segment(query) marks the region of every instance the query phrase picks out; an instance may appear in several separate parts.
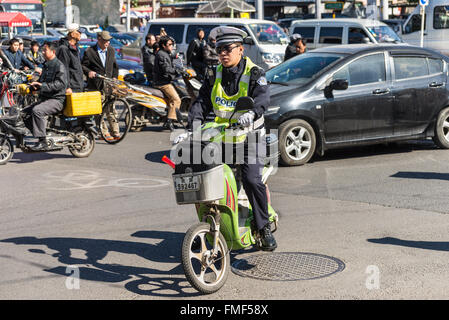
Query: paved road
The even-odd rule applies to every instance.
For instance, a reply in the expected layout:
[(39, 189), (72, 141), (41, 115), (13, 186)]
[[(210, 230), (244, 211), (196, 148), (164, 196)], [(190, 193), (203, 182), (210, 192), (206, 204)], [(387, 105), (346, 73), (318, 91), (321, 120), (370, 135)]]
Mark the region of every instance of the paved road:
[[(73, 159), (68, 151), (50, 154), (28, 155), (18, 152), (10, 163), (0, 168), (0, 267), (0, 299), (198, 299), (198, 295), (185, 280), (180, 262), (180, 248), (184, 233), (196, 221), (193, 206), (176, 206), (174, 198), (169, 167), (159, 161), (169, 148), (169, 134), (149, 128), (142, 133), (131, 133), (124, 142), (112, 147), (99, 141), (94, 152), (88, 159)], [(449, 152), (437, 149), (430, 141), (416, 141), (404, 144), (337, 150), (302, 167), (281, 167), (270, 182), (273, 204), (282, 214), (280, 231), (275, 234), (279, 246), (276, 252), (311, 253), (338, 258), (346, 265), (343, 270), (330, 276), (314, 280), (280, 281), (257, 280), (231, 273), (225, 286), (218, 292), (201, 299), (412, 299), (447, 298), (449, 241), (449, 219), (447, 215), (449, 204)], [(250, 250), (233, 253), (233, 262), (261, 254)], [(80, 275), (79, 290), (68, 275)]]

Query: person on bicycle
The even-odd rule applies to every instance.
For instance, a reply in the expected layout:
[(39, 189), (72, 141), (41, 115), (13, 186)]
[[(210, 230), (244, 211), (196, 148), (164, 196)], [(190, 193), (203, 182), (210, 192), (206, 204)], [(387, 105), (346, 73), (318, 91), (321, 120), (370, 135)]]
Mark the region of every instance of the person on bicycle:
[[(263, 70), (252, 62), (249, 58), (244, 56), (243, 39), (247, 37), (247, 33), (237, 28), (231, 27), (217, 27), (212, 29), (210, 35), (216, 39), (216, 48), (221, 63), (212, 74), (208, 74), (199, 92), (199, 96), (193, 104), (189, 112), (188, 123), (188, 128), (192, 130), (194, 122), (199, 121), (204, 122), (206, 117), (212, 110), (215, 114), (215, 121), (220, 123), (235, 122), (245, 126), (260, 124), (256, 129), (264, 129), (263, 114), (269, 105), (269, 87)], [(264, 164), (258, 152), (248, 152), (248, 150), (258, 148), (258, 146), (249, 146), (248, 139), (245, 143), (245, 151), (244, 162), (241, 166), (243, 185), (253, 210), (256, 227), (261, 237), (261, 249), (269, 251), (276, 249), (277, 245), (270, 228), (266, 187), (262, 181), (261, 174)], [(239, 98), (250, 95), (254, 100), (254, 109), (244, 112), (237, 112), (230, 121), (229, 118), (233, 112), (229, 110)]]
[(38, 81), (34, 81), (30, 85), (34, 91), (39, 91), (39, 101), (23, 109), (23, 112), (27, 115), (24, 122), (28, 129), (32, 132), (34, 137), (38, 138), (38, 142), (31, 148), (36, 151), (44, 151), (48, 150), (48, 145), (46, 139), (46, 117), (50, 115), (63, 111), (65, 99), (65, 94), (67, 86), (67, 75), (66, 70), (63, 64), (56, 56), (57, 45), (52, 42), (45, 42), (43, 46), (43, 55), (46, 61), (43, 68), (42, 73)]
[(79, 25), (74, 23), (68, 26), (67, 36), (59, 40), (59, 46), (57, 52), (57, 56), (59, 60), (63, 63), (65, 67), (68, 72), (68, 86), (66, 94), (70, 94), (74, 92), (84, 92), (84, 76), (79, 53), (78, 43), (81, 39), (81, 34), (79, 31)]
[[(115, 53), (115, 49), (109, 44), (112, 37), (108, 31), (102, 31), (97, 34), (97, 44), (94, 45), (86, 49), (81, 63), (84, 73), (88, 79), (87, 90), (94, 91), (100, 91), (104, 92), (104, 81), (101, 79), (96, 77), (97, 74), (111, 78), (117, 79), (119, 73)], [(119, 138), (120, 136), (119, 125), (112, 109), (111, 111), (107, 113), (107, 119), (112, 130), (112, 134), (113, 138)], [(101, 124), (101, 129), (105, 137), (109, 137), (110, 133), (105, 124)]]

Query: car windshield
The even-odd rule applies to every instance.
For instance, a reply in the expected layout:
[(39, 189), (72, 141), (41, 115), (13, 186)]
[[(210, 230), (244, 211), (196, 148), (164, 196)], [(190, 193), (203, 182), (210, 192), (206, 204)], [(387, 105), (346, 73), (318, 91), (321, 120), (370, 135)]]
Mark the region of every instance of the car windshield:
[(387, 26), (373, 26), (371, 27), (366, 27), (369, 31), (374, 37), (378, 42), (402, 42), (401, 38), (389, 27)]
[(249, 26), (252, 31), (260, 44), (288, 44), (288, 37), (281, 28), (275, 24), (265, 23), (267, 24), (250, 24)]
[(289, 60), (267, 71), (266, 77), (269, 82), (276, 82), (288, 84), (302, 85), (308, 82), (324, 69), (344, 57), (345, 56), (333, 53), (315, 53), (311, 52), (309, 53), (305, 53)]

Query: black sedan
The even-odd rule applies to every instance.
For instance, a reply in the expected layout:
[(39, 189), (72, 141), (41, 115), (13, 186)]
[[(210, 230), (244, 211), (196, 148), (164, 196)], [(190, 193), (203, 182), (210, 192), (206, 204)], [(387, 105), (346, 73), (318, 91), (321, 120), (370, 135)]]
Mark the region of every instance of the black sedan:
[(315, 153), (323, 155), (326, 150), (343, 147), (431, 137), (438, 146), (445, 149), (449, 149), (449, 101), (448, 68), (449, 58), (431, 50), (406, 45), (388, 44), (363, 44), (326, 47), (305, 53), (275, 67), (267, 72), (267, 79), (271, 84), (271, 104), (265, 115), (266, 128), (278, 129), (281, 160), (285, 165), (301, 165), (309, 161)]

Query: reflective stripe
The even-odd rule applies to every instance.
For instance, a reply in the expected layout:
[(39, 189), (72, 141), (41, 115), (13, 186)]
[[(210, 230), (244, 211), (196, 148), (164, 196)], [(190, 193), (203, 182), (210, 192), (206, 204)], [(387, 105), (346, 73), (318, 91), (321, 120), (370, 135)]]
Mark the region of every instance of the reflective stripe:
[[(235, 111), (223, 111), (215, 109), (214, 108), (214, 112), (216, 116), (220, 118), (229, 119), (234, 112)], [(232, 119), (238, 119), (238, 116), (239, 118), (241, 114), (237, 112), (232, 116)]]
[(244, 73), (241, 77), (240, 81), (245, 83), (249, 85), (250, 79), (250, 75), (245, 74)]

